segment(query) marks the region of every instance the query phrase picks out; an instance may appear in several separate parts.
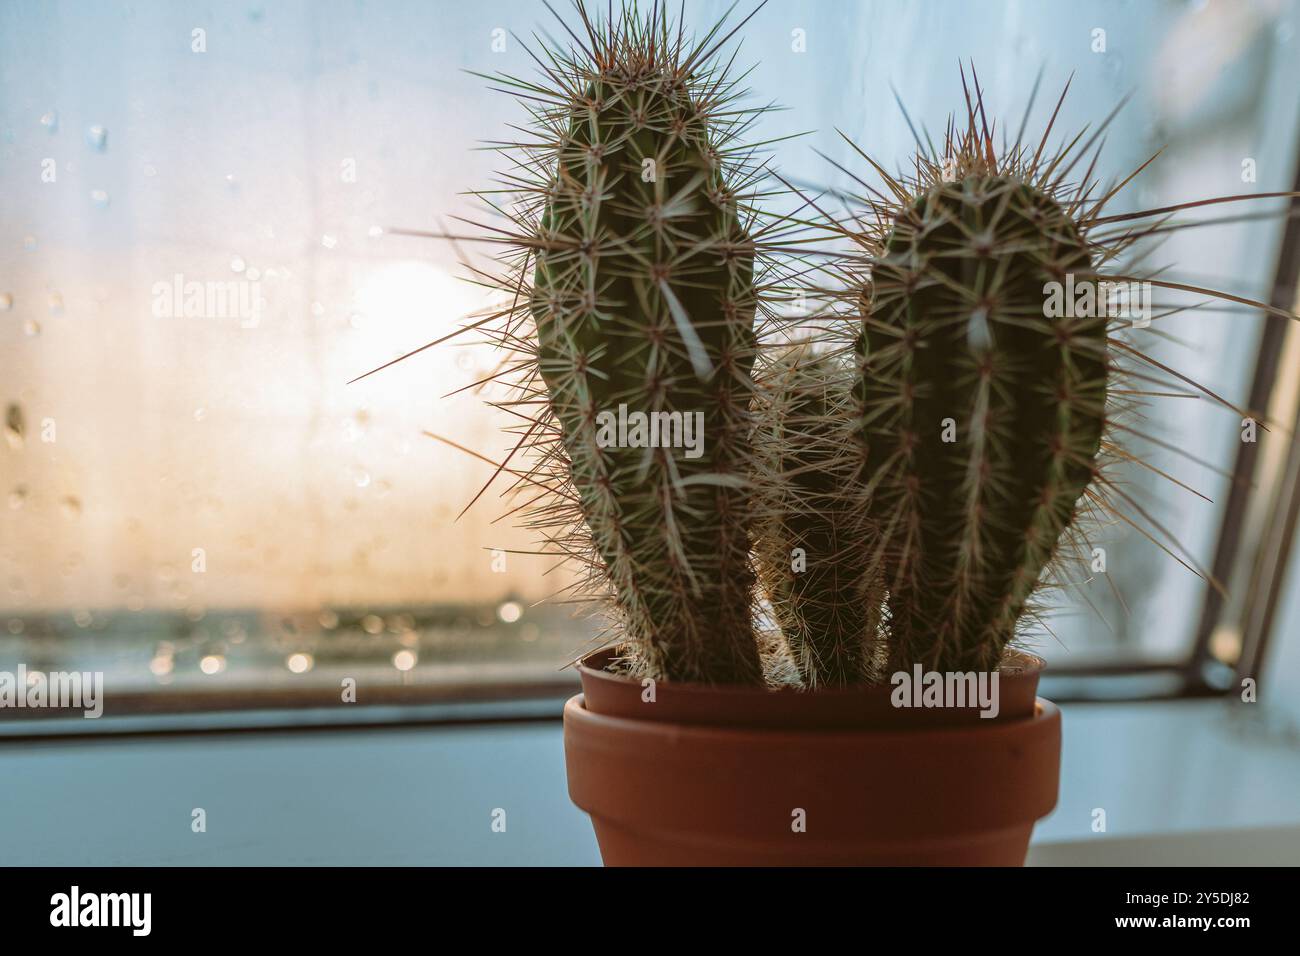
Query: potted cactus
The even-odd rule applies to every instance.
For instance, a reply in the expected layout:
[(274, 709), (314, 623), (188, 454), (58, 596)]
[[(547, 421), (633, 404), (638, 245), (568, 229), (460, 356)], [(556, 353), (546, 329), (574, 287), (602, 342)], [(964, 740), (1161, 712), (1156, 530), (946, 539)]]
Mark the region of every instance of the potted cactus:
[[(886, 185), (863, 196), (849, 219), (764, 215), (757, 200), (769, 183), (762, 159), (741, 141), (754, 118), (718, 55), (738, 28), (717, 24), (696, 40), (657, 7), (645, 14), (629, 3), (598, 17), (577, 2), (578, 28), (538, 57), (540, 79), (490, 78), (531, 105), (535, 139), (512, 146), (513, 204), (489, 198), (511, 225), (489, 227), (502, 252), (504, 306), (472, 323), (502, 348), (519, 442), (496, 472), (513, 477), (526, 523), (582, 571), (575, 588), (609, 623), (599, 648), (578, 660), (583, 692), (564, 707), (570, 796), (592, 819), (606, 864), (1022, 864), (1034, 823), (1057, 803), (1060, 712), (1035, 694), (1042, 660), (1016, 647), (1039, 597), (1085, 539), (1082, 521), (1124, 494), (1106, 476), (1120, 453), (1113, 427), (1139, 390), (1114, 387), (1146, 358), (1121, 332), (1129, 323), (1099, 305), (1126, 276), (1102, 273), (1150, 229), (1137, 223), (1158, 212), (1103, 216), (1111, 197), (1091, 177), (1068, 178), (1098, 137), (1049, 153), (1042, 141), (994, 150), (977, 83), (967, 92), (964, 124), (950, 123), (942, 153), (919, 146), (908, 177), (893, 177), (863, 155)], [(847, 248), (816, 267), (791, 235), (807, 230)], [(804, 318), (781, 315), (793, 276), (819, 306)], [(1092, 291), (1092, 308), (1052, 308), (1053, 284)]]

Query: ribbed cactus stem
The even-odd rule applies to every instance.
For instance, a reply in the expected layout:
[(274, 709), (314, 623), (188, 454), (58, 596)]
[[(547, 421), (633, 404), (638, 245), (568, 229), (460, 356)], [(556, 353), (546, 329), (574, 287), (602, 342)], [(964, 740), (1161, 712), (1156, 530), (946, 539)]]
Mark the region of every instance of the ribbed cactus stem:
[(759, 415), (758, 446), (765, 473), (760, 480), (758, 560), (759, 575), (805, 688), (840, 687), (865, 682), (873, 677), (879, 645), (880, 595), (877, 581), (869, 575), (873, 539), (854, 489), (859, 471), (850, 433), (853, 420), (850, 370), (832, 355), (816, 355), (805, 346), (782, 355), (765, 378)]
[[(568, 124), (555, 150), (555, 172), (539, 227), (532, 306), (538, 341), (538, 366), (559, 424), (575, 492), (642, 673), (672, 680), (751, 684), (763, 681), (753, 626), (749, 528), (750, 410), (755, 342), (754, 253), (711, 138), (710, 115), (677, 65), (658, 55), (665, 47), (652, 28), (599, 53), (600, 71), (570, 103)], [(602, 426), (601, 413), (617, 414), (620, 406), (682, 436), (678, 447), (619, 447)]]
[(1091, 254), (1074, 221), (1057, 202), (1015, 177), (973, 174), (955, 182), (939, 182), (898, 213), (874, 269), (858, 347), (862, 375), (856, 388), (869, 471), (873, 475), (872, 515), (886, 537), (886, 577), (891, 637), (890, 669), (920, 664), (938, 671), (996, 667), (1028, 599), (1092, 477), (1105, 422), (1108, 371), (1106, 318), (1045, 315), (1046, 287), (1074, 272), (1086, 283), (1092, 274)]

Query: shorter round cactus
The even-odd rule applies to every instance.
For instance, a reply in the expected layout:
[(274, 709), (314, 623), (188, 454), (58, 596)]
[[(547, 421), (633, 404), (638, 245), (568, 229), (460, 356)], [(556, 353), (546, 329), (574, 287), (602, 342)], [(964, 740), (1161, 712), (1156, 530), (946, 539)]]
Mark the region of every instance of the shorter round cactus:
[(955, 183), (937, 182), (894, 217), (874, 269), (870, 305), (861, 325), (859, 413), (874, 490), (869, 509), (877, 526), (894, 529), (887, 553), (892, 667), (918, 662), (930, 669), (970, 670), (994, 667), (1093, 474), (1104, 427), (1109, 367), (1105, 316), (1045, 317), (1044, 286), (1074, 273), (1090, 283), (1094, 264), (1075, 223), (1057, 202), (1015, 177), (971, 175)]

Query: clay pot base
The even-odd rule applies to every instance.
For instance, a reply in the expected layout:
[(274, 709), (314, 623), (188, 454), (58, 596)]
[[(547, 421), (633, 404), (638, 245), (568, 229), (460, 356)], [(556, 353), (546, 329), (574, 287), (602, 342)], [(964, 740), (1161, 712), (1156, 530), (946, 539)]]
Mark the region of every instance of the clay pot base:
[(887, 687), (816, 693), (658, 683), (653, 703), (645, 701), (642, 683), (597, 669), (595, 658), (581, 667), (584, 692), (565, 704), (564, 732), (570, 796), (591, 817), (606, 865), (1022, 865), (1035, 821), (1055, 807), (1059, 780), (1060, 713), (1052, 703), (1032, 697), (1042, 663), (1000, 675), (1000, 719), (981, 719), (977, 712), (893, 708)]

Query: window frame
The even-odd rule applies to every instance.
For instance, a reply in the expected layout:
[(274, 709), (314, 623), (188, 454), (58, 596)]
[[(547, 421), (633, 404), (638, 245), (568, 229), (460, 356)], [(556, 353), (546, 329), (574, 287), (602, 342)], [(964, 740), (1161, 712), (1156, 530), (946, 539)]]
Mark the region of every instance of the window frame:
[[(1231, 602), (1207, 584), (1195, 634), (1185, 657), (1164, 661), (1137, 661), (1078, 666), (1056, 665), (1044, 677), (1045, 683), (1071, 688), (1054, 699), (1065, 701), (1124, 701), (1220, 696), (1234, 691), (1245, 678), (1259, 679), (1264, 668), (1300, 519), (1300, 393), (1299, 389), (1283, 413), (1290, 436), (1288, 446), (1272, 467), (1262, 465), (1259, 442), (1239, 442), (1210, 570), (1214, 580), (1241, 586), (1243, 619), (1235, 621)], [(1267, 320), (1262, 329), (1246, 408), (1257, 411), (1269, 408), (1284, 356), (1300, 339), (1297, 323)], [(1291, 197), (1268, 304), (1281, 309), (1300, 310), (1300, 197)], [(1225, 662), (1214, 652), (1214, 636), (1226, 627), (1241, 635), (1240, 652), (1235, 662)], [(1122, 690), (1121, 681), (1141, 674), (1164, 682), (1164, 692), (1133, 694)], [(1247, 518), (1262, 496), (1267, 496), (1267, 519), (1260, 523), (1262, 534), (1252, 535)], [(1297, 155), (1292, 191), (1300, 194), (1300, 159)]]

